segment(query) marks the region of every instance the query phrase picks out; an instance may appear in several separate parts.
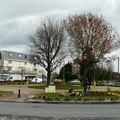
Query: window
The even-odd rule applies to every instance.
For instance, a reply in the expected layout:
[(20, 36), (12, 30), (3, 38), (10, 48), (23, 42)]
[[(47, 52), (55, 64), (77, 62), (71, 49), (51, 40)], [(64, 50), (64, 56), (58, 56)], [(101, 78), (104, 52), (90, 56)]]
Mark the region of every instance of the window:
[(12, 57), (12, 53), (9, 53), (9, 57)]
[(20, 57), (21, 57), (21, 54), (17, 55)]
[(27, 55), (24, 55), (24, 58), (27, 59)]

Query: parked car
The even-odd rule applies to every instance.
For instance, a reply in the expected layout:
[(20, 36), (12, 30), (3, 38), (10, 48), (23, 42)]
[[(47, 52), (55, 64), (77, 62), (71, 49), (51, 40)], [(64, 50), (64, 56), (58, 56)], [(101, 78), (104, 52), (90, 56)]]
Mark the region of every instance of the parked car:
[(36, 83), (42, 83), (43, 81), (43, 79), (41, 78), (33, 78), (31, 81), (31, 82)]
[(4, 79), (0, 79), (0, 82), (6, 81)]
[(110, 86), (115, 85), (117, 84), (114, 82), (108, 82), (107, 85), (112, 85)]
[(79, 79), (75, 79), (75, 80), (70, 81), (70, 84), (81, 84), (80, 80)]

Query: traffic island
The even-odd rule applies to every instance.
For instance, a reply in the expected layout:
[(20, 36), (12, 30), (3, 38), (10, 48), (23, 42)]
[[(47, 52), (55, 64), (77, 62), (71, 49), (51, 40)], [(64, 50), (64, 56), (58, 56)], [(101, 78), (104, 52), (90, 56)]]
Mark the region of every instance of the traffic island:
[(66, 94), (56, 93), (43, 93), (36, 95), (31, 98), (26, 100), (27, 102), (31, 102), (46, 103), (77, 103), (81, 104), (79, 103), (84, 104), (102, 104), (100, 103), (104, 104), (115, 103), (120, 103), (120, 97), (119, 94), (118, 96), (119, 92), (117, 94), (117, 90), (115, 95), (115, 92), (111, 94), (109, 93), (111, 92), (104, 92), (92, 91), (88, 91), (86, 95), (75, 93), (73, 95), (73, 91), (70, 95), (70, 93), (68, 94), (64, 93)]

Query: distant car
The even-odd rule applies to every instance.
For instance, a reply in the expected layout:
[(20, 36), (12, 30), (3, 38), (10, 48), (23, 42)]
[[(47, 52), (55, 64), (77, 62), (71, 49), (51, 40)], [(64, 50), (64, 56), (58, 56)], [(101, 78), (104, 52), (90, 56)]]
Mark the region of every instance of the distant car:
[(62, 82), (62, 80), (60, 79), (54, 79), (54, 82)]
[(116, 83), (114, 82), (111, 82), (107, 83), (107, 85), (116, 85)]
[(69, 82), (72, 84), (81, 84), (80, 80), (76, 79)]
[(4, 79), (0, 79), (0, 81), (6, 81)]
[(31, 81), (31, 82), (36, 83), (42, 83), (43, 82), (42, 78), (33, 78)]

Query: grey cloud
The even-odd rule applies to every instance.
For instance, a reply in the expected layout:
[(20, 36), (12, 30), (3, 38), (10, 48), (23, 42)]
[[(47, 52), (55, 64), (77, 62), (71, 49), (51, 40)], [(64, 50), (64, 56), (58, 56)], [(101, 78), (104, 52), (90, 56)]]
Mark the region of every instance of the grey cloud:
[(0, 38), (1, 42), (0, 46), (9, 46), (13, 45), (15, 46), (21, 44), (27, 44), (28, 40), (28, 38), (29, 34), (30, 34), (35, 31), (36, 28), (39, 23), (39, 18), (36, 17), (36, 19), (34, 18), (33, 20), (32, 18), (28, 16), (29, 17), (24, 18), (14, 19), (15, 20), (10, 20), (1, 24), (0, 23), (0, 28), (3, 28), (1, 29), (0, 30)]
[(21, 33), (19, 26), (17, 23), (13, 22), (14, 23), (8, 23), (4, 25), (2, 25), (2, 28), (4, 28), (0, 30), (1, 43), (1, 47), (3, 44), (4, 46), (9, 45), (13, 45), (20, 44), (24, 42), (24, 33)]
[(95, 0), (59, 0), (61, 1), (55, 0), (2, 0), (0, 3), (0, 14), (2, 17), (3, 18), (11, 18), (21, 16), (23, 16), (35, 14), (39, 14), (47, 12), (49, 13), (50, 12), (60, 10), (58, 11), (62, 10), (66, 10), (71, 12), (72, 11), (76, 10), (80, 10), (84, 12), (84, 11), (88, 10), (88, 11), (92, 9), (93, 10), (97, 8), (95, 7), (102, 7), (105, 0), (99, 0), (101, 1)]
[(119, 11), (120, 7), (120, 0), (0, 0), (0, 47), (3, 48), (10, 48), (12, 47), (18, 49), (18, 47), (21, 47), (21, 49), (25, 49), (27, 46), (28, 40), (28, 36), (33, 33), (34, 33), (36, 28), (39, 24), (40, 20), (40, 17), (47, 14), (58, 14), (58, 16), (67, 16), (67, 15), (76, 13), (80, 14), (86, 12), (91, 12), (99, 15), (103, 14), (108, 22), (112, 23), (117, 29), (119, 32), (120, 30), (120, 15)]

